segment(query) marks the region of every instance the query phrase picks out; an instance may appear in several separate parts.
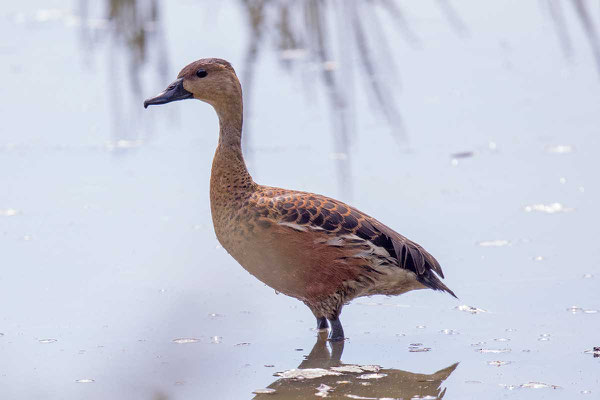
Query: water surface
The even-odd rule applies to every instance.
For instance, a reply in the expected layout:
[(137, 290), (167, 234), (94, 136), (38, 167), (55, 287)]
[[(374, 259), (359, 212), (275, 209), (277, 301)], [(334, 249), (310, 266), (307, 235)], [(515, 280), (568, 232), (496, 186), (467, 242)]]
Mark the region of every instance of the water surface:
[[(0, 394), (6, 399), (57, 398), (142, 398), (147, 399), (228, 398), (442, 398), (595, 398), (600, 392), (600, 360), (594, 353), (600, 327), (600, 279), (598, 163), (600, 112), (597, 33), (600, 11), (594, 2), (383, 2), (296, 2), (290, 7), (274, 2), (137, 1), (77, 2), (32, 0), (5, 4), (0, 14), (0, 70), (5, 78), (1, 89), (0, 178)], [(272, 291), (249, 275), (220, 247), (213, 232), (208, 201), (209, 169), (217, 138), (217, 117), (209, 106), (190, 100), (144, 111), (142, 100), (164, 88), (190, 60), (211, 56), (229, 59), (241, 76), (246, 98), (245, 150), (250, 171), (259, 183), (317, 192), (347, 201), (423, 245), (442, 263), (448, 285), (461, 300), (427, 290), (395, 298), (358, 298), (341, 315), (348, 338), (343, 348), (329, 348), (313, 328), (313, 316), (303, 304)], [(317, 370), (311, 379), (298, 379), (297, 368)]]

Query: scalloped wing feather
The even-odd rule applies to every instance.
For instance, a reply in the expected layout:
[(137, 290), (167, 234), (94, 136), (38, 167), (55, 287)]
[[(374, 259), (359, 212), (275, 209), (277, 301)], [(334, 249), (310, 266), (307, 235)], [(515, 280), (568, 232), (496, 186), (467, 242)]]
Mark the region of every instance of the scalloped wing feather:
[(397, 266), (415, 273), (419, 282), (432, 289), (444, 291), (455, 297), (457, 296), (434, 274), (444, 277), (441, 267), (435, 258), (420, 246), (368, 215), (354, 208), (334, 199), (310, 193), (293, 191), (269, 187), (261, 187), (262, 190), (255, 192), (251, 199), (258, 218), (268, 220), (298, 230), (317, 230), (332, 236), (355, 235), (362, 239), (370, 242), (375, 246), (385, 249), (392, 259), (397, 260)]

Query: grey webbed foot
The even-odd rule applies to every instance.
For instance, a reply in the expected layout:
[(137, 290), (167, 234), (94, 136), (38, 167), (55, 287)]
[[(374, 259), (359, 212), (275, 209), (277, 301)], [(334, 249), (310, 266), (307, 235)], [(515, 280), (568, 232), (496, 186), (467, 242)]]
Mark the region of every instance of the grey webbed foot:
[(329, 326), (328, 327), (327, 319), (324, 317), (317, 317), (317, 330), (327, 330)]
[(341, 322), (340, 322), (339, 318), (334, 318), (336, 319), (330, 319), (329, 321), (331, 328), (331, 330), (329, 336), (329, 340), (333, 342), (334, 341), (341, 341), (345, 340), (344, 333)]

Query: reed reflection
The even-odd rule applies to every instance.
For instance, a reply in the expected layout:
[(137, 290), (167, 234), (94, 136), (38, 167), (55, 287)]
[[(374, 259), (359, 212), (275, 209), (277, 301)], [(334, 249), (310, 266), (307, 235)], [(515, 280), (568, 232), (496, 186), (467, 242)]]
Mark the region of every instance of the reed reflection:
[[(405, 139), (402, 119), (390, 85), (383, 82), (396, 79), (397, 70), (390, 55), (387, 38), (381, 27), (382, 23), (371, 3), (355, 2), (317, 1), (317, 0), (273, 2), (261, 0), (242, 0), (241, 4), (246, 10), (250, 28), (242, 78), (245, 89), (245, 112), (251, 109), (252, 89), (254, 66), (260, 54), (265, 52), (265, 41), (273, 42), (281, 65), (286, 71), (292, 72), (298, 67), (302, 68), (301, 74), (316, 73), (320, 77), (315, 81), (311, 79), (304, 80), (306, 90), (312, 94), (306, 97), (314, 98), (315, 83), (323, 87), (329, 108), (334, 143), (331, 158), (335, 161), (340, 191), (348, 198), (352, 192), (350, 150), (355, 128), (354, 86), (357, 73), (368, 78), (358, 80), (369, 93), (374, 102), (373, 111), (386, 119), (391, 134), (401, 141)], [(399, 25), (407, 40), (414, 45), (415, 37), (396, 4), (391, 1), (381, 1), (382, 6)], [(250, 128), (246, 122), (244, 145), (250, 157), (252, 152)], [(375, 62), (383, 57), (391, 62), (385, 63)]]
[[(600, 35), (593, 17), (594, 13), (590, 12), (590, 2), (582, 0), (575, 0), (565, 3), (572, 5), (577, 21), (584, 33), (595, 61), (597, 71), (600, 75)], [(556, 0), (546, 0), (544, 3), (548, 12), (551, 17), (564, 53), (567, 58), (571, 58), (573, 51), (572, 41), (570, 36), (568, 19), (563, 8), (564, 2)]]
[[(296, 369), (279, 373), (282, 377), (271, 384), (267, 389), (273, 389), (278, 399), (293, 400), (312, 398), (318, 393), (323, 397), (331, 399), (366, 398), (372, 399), (383, 398), (402, 398), (406, 399), (417, 398), (442, 399), (446, 393), (446, 388), (442, 388), (443, 383), (457, 367), (458, 363), (453, 364), (432, 374), (422, 374), (394, 369), (386, 369), (371, 365), (344, 364), (341, 359), (345, 342), (328, 342), (326, 333), (320, 332), (312, 350), (305, 360)], [(255, 400), (264, 400), (272, 398), (272, 394), (262, 393), (255, 396)], [(326, 346), (331, 343), (331, 350)]]
[[(149, 77), (161, 83), (167, 80), (169, 69), (166, 41), (161, 23), (161, 0), (107, 0), (103, 3), (80, 0), (79, 13), (83, 22), (81, 26), (81, 40), (86, 56), (86, 62), (91, 62), (91, 52), (106, 48), (108, 77), (106, 86), (109, 93), (109, 107), (111, 115), (111, 132), (112, 140), (108, 143), (111, 150), (122, 152), (139, 147), (148, 137), (152, 130), (152, 125), (140, 119), (141, 111), (138, 100), (143, 97), (142, 88), (150, 86), (144, 78)], [(124, 91), (124, 86), (130, 89)]]

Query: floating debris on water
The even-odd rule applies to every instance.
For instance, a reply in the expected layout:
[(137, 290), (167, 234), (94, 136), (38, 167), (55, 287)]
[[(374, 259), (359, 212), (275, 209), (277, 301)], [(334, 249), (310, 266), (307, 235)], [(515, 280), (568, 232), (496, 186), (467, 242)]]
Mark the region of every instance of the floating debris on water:
[(556, 385), (551, 385), (539, 382), (529, 382), (524, 384), (518, 385), (512, 385), (500, 384), (500, 387), (501, 386), (508, 390), (522, 389), (539, 389), (548, 388), (557, 389), (561, 389), (561, 387)]
[(497, 239), (499, 240), (495, 240), (481, 241), (477, 243), (477, 244), (482, 247), (500, 247), (510, 245), (510, 241), (501, 239)]
[(373, 373), (369, 374), (365, 374), (358, 376), (358, 379), (380, 379), (387, 376), (387, 374), (383, 373)]
[(511, 361), (502, 361), (499, 360), (495, 361), (489, 361), (487, 364), (491, 366), (495, 366), (498, 367), (510, 364), (513, 362)]
[(567, 208), (560, 203), (556, 202), (554, 203), (546, 204), (542, 204), (542, 203), (525, 206), (524, 209), (526, 212), (530, 212), (534, 211), (547, 213), (551, 214), (563, 212), (569, 212), (575, 210), (572, 208)]
[(506, 342), (512, 340), (508, 338), (495, 338), (494, 341), (501, 342)]
[(212, 336), (211, 339), (211, 343), (214, 344), (220, 344), (222, 341), (222, 337), (218, 336)]
[(451, 161), (451, 165), (455, 167), (458, 166), (459, 162), (458, 159), (453, 158)]
[(547, 384), (539, 382), (530, 382), (520, 385), (521, 388), (539, 389), (546, 388), (559, 389), (562, 387), (555, 385)]
[(439, 332), (446, 335), (456, 335), (461, 334), (458, 331), (450, 329), (444, 329)]
[(382, 368), (378, 365), (342, 365), (344, 366), (332, 367), (329, 369), (336, 372), (347, 373), (359, 373), (370, 372), (377, 373)]
[(319, 378), (325, 376), (339, 376), (343, 373), (321, 368), (308, 368), (306, 369), (293, 369), (281, 372), (274, 373), (274, 376), (278, 376), (285, 379), (294, 379), (298, 380)]
[(216, 318), (223, 317), (224, 315), (216, 313), (211, 313), (209, 314), (208, 314), (210, 318)]
[(11, 208), (7, 208), (9, 209), (0, 209), (0, 216), (4, 216), (8, 217), (17, 215), (19, 212), (15, 209)]
[(264, 367), (271, 368), (275, 367), (275, 365), (271, 364), (265, 364)]
[(419, 329), (424, 329), (427, 327), (424, 325), (417, 325), (416, 328)]
[(179, 344), (196, 343), (200, 341), (200, 339), (194, 338), (176, 338), (178, 339), (173, 339), (173, 342)]
[(514, 328), (506, 328), (505, 331), (508, 332), (515, 332), (518, 330)]
[(561, 177), (560, 179), (559, 177), (559, 182), (562, 184), (566, 184), (567, 180), (565, 177)]
[(574, 151), (574, 147), (570, 145), (556, 145), (552, 146), (546, 146), (546, 150), (548, 153), (561, 154), (566, 154), (571, 153)]
[(546, 260), (545, 259), (545, 257), (541, 256), (536, 256), (532, 258), (533, 260), (538, 262)]
[(583, 313), (588, 314), (595, 314), (599, 312), (598, 310), (594, 309), (585, 309), (581, 307), (573, 305), (565, 310), (573, 314)]
[(466, 305), (459, 305), (461, 306), (457, 306), (453, 308), (460, 311), (467, 312), (473, 314), (485, 313), (489, 311), (475, 307)]
[(96, 381), (93, 379), (79, 379), (74, 381), (77, 383), (92, 383)]
[(58, 341), (59, 340), (55, 339), (49, 338), (51, 339), (41, 339), (37, 341), (40, 343), (53, 343)]
[(467, 158), (473, 157), (475, 153), (471, 151), (463, 151), (465, 152), (460, 152), (454, 153), (450, 155), (451, 157), (456, 159)]
[(265, 388), (261, 389), (257, 389), (252, 392), (254, 394), (272, 394), (276, 393), (276, 390), (271, 388)]
[(327, 397), (330, 390), (332, 390), (332, 387), (324, 384), (321, 384), (320, 386), (315, 389), (317, 389), (317, 393), (316, 391), (315, 396), (320, 397)]
[(548, 341), (550, 340), (550, 336), (552, 335), (545, 333), (544, 334), (540, 334), (538, 340), (539, 341)]
[(594, 277), (594, 275), (589, 273), (587, 273), (582, 276), (585, 279), (590, 279)]
[(507, 348), (503, 349), (489, 349), (479, 348), (481, 349), (476, 349), (476, 351), (484, 354), (488, 353), (495, 354), (506, 353), (511, 352), (511, 349)]
[(480, 384), (483, 382), (479, 381), (473, 380), (469, 380), (464, 382), (467, 384)]
[(347, 365), (345, 366), (333, 367), (330, 369), (337, 372), (346, 373), (361, 373), (364, 371), (357, 365)]
[(487, 343), (485, 341), (481, 341), (476, 343), (471, 344), (472, 347), (480, 347)]
[(242, 343), (238, 343), (233, 346), (248, 346), (252, 343), (246, 342), (240, 342)]
[(414, 344), (410, 344), (408, 349), (410, 353), (411, 352), (427, 352), (431, 351), (431, 348), (427, 347), (421, 347), (423, 346), (422, 343), (412, 343)]

